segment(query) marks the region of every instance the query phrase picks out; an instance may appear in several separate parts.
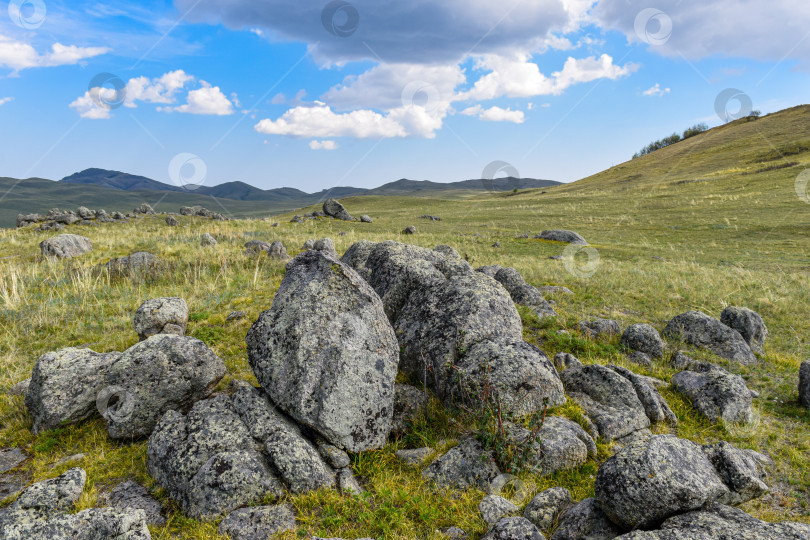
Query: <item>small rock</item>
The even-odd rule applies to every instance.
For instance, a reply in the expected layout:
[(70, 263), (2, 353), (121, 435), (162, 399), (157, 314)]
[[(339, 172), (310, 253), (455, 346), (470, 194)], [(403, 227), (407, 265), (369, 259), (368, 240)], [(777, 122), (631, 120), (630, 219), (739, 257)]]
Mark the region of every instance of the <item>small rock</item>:
[(810, 359), (801, 364), (799, 376), (799, 400), (801, 404), (810, 409)]
[(524, 234), (520, 234), (515, 237), (517, 239), (527, 239), (529, 238), (529, 234), (527, 233), (522, 233)]
[(530, 521), (522, 517), (507, 517), (501, 519), (489, 532), (482, 537), (482, 540), (545, 540), (545, 538)]
[(487, 524), (490, 529), (502, 518), (518, 512), (518, 507), (510, 501), (498, 495), (488, 495), (480, 502), (478, 507), (483, 519)]
[(331, 466), (336, 469), (343, 469), (349, 467), (351, 460), (348, 454), (341, 449), (323, 440), (317, 442), (317, 447), (320, 454), (326, 461)]
[(226, 318), (226, 322), (231, 322), (243, 319), (247, 316), (247, 312), (239, 310), (241, 311), (234, 311), (228, 314)]
[(545, 230), (533, 238), (538, 239), (560, 242), (579, 245), (587, 245), (587, 243), (582, 236), (575, 232), (567, 230)]
[(457, 540), (463, 540), (468, 538), (467, 533), (463, 530), (457, 527), (448, 527), (439, 532), (446, 538)]
[(45, 257), (69, 258), (81, 255), (92, 251), (92, 246), (91, 242), (88, 238), (72, 234), (62, 234), (40, 242), (41, 255)]
[(497, 241), (491, 245), (493, 246), (491, 247), (496, 248), (500, 248), (501, 246), (500, 242)]
[(575, 356), (569, 353), (561, 352), (555, 355), (553, 362), (555, 367), (558, 371), (562, 371), (569, 368), (574, 367), (579, 367), (583, 366), (582, 362), (578, 360)]
[(418, 466), (425, 462), (434, 452), (433, 448), (427, 447), (414, 449), (405, 449), (397, 451), (395, 454), (399, 461), (410, 466)]
[(0, 474), (5, 473), (15, 468), (24, 462), (29, 456), (19, 448), (15, 447), (0, 450)]
[(165, 221), (167, 225), (171, 226), (175, 226), (179, 225), (179, 223), (177, 219), (173, 216), (170, 215), (166, 217)]
[(137, 214), (150, 215), (155, 215), (155, 211), (148, 203), (143, 203), (133, 210), (133, 213)]
[(233, 540), (264, 540), (280, 532), (295, 530), (296, 525), (293, 510), (288, 504), (273, 506), (263, 506), (243, 508), (234, 511), (227, 515), (221, 522), (218, 530), (221, 535), (227, 536)]
[(696, 361), (692, 358), (688, 356), (680, 351), (675, 351), (672, 355), (670, 359), (670, 366), (675, 369), (681, 371), (689, 369)]
[(434, 481), (439, 487), (451, 487), (461, 489), (476, 487), (483, 491), (487, 491), (492, 480), (500, 474), (500, 472), (489, 451), (486, 451), (476, 439), (466, 439), (436, 460), (423, 471), (423, 478)]
[(209, 233), (204, 233), (201, 237), (201, 245), (204, 246), (214, 246), (218, 244), (217, 240)]
[(583, 320), (578, 323), (578, 329), (582, 334), (591, 339), (606, 338), (621, 334), (620, 327), (618, 321), (607, 319), (597, 318), (590, 321)]
[(328, 253), (337, 258), (339, 257), (335, 248), (334, 242), (329, 238), (323, 238), (314, 242), (312, 249)]
[(570, 491), (562, 487), (554, 487), (543, 491), (535, 496), (524, 509), (523, 516), (534, 524), (538, 529), (545, 530), (550, 530), (556, 522), (561, 513), (572, 503), (572, 496)]
[(156, 268), (161, 264), (161, 260), (153, 254), (148, 252), (136, 252), (127, 256), (113, 259), (106, 263), (107, 270), (116, 274), (128, 272), (134, 272), (147, 271)]
[(360, 217), (360, 221), (364, 223), (372, 223), (373, 221), (371, 217), (367, 215), (361, 215)]
[(651, 357), (647, 354), (643, 352), (639, 351), (634, 351), (627, 355), (627, 360), (632, 363), (642, 366), (648, 367), (652, 365), (652, 361)]
[(271, 226), (272, 227), (278, 227), (279, 225), (279, 223), (278, 222), (274, 222)]
[(118, 484), (105, 498), (109, 506), (124, 508), (130, 508), (143, 510), (146, 516), (147, 524), (155, 526), (165, 526), (166, 520), (162, 513), (162, 508), (159, 502), (151, 495), (147, 489), (131, 479)]
[(80, 218), (84, 220), (90, 220), (96, 218), (96, 214), (84, 206), (80, 206), (77, 210), (77, 213)]
[(359, 495), (364, 491), (350, 469), (345, 468), (338, 471), (337, 478), (338, 486), (341, 493), (352, 495)]
[(588, 498), (564, 511), (559, 519), (560, 523), (550, 540), (612, 540), (620, 535), (620, 531), (601, 510), (594, 498)]
[(560, 294), (573, 295), (572, 291), (566, 287), (560, 286), (545, 286), (537, 288), (541, 293), (552, 294)]
[(659, 358), (663, 355), (664, 343), (656, 329), (648, 324), (635, 324), (628, 327), (623, 333), (620, 341), (621, 345), (632, 351), (636, 351), (644, 353), (652, 358)]
[(8, 390), (7, 394), (14, 396), (23, 396), (27, 393), (28, 389), (31, 379), (29, 378), (19, 382), (15, 384)]
[(184, 299), (177, 297), (150, 299), (142, 303), (134, 315), (134, 327), (141, 341), (158, 334), (164, 334), (185, 335), (188, 318), (188, 307)]
[(749, 345), (753, 351), (762, 354), (765, 341), (768, 335), (768, 330), (760, 315), (750, 309), (739, 307), (728, 306), (722, 311), (720, 319), (722, 323), (729, 327), (738, 331)]
[(404, 234), (411, 235), (416, 234), (416, 228), (413, 226), (407, 226), (403, 231)]
[(314, 249), (315, 244), (315, 240), (313, 239), (309, 239), (302, 245), (302, 250), (307, 251), (305, 250), (310, 250)]
[(55, 464), (58, 466), (65, 465), (65, 464), (77, 462), (85, 460), (87, 454), (81, 453), (71, 455), (64, 458)]

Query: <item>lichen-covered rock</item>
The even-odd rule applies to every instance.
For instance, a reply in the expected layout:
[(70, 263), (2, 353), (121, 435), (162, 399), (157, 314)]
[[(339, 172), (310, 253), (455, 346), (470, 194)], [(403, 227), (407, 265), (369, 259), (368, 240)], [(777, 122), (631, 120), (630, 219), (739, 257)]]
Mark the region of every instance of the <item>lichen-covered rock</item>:
[(348, 454), (344, 451), (336, 446), (332, 445), (321, 439), (316, 444), (318, 451), (325, 461), (332, 467), (336, 469), (341, 469), (349, 467), (351, 460)]
[(41, 254), (45, 257), (70, 258), (78, 256), (92, 251), (92, 243), (88, 238), (72, 234), (61, 234), (45, 240), (40, 243)]
[(572, 495), (568, 489), (561, 487), (554, 487), (543, 491), (535, 496), (524, 509), (523, 516), (534, 524), (539, 530), (550, 530), (556, 522), (561, 513), (572, 503)]
[(135, 252), (127, 256), (112, 259), (105, 264), (109, 272), (117, 274), (120, 273), (133, 272), (133, 273), (152, 270), (157, 268), (163, 263), (160, 259), (152, 253), (146, 252)]
[(652, 423), (656, 423), (666, 421), (674, 426), (677, 425), (677, 418), (663, 397), (658, 391), (650, 378), (641, 376), (625, 368), (618, 366), (610, 365), (608, 367), (622, 376), (626, 379), (631, 382), (638, 398), (643, 405), (646, 415)]
[(33, 368), (31, 380), (25, 399), (25, 403), (33, 421), (32, 432), (37, 433), (58, 427), (63, 424), (74, 423), (89, 417), (96, 409), (96, 401), (99, 394), (107, 386), (105, 374), (109, 371), (111, 365), (120, 357), (121, 353), (97, 353), (89, 349), (66, 348), (56, 351), (46, 353), (40, 357)]
[(741, 376), (731, 374), (721, 367), (708, 363), (696, 363), (691, 364), (688, 370), (677, 373), (672, 379), (672, 388), (686, 396), (690, 401), (695, 409), (713, 422), (742, 423), (749, 423), (753, 420), (752, 401), (752, 395), (745, 382)]
[(363, 223), (372, 223), (373, 221), (373, 219), (369, 216), (364, 214), (360, 216), (360, 221)]
[(575, 400), (584, 410), (597, 429), (599, 435), (609, 441), (621, 438), (633, 432), (649, 427), (650, 421), (631, 381), (609, 368), (597, 365), (587, 365), (582, 367), (565, 369), (560, 375), (568, 396)]
[(30, 214), (17, 214), (16, 224), (17, 228), (24, 227), (38, 222), (43, 218), (39, 214), (34, 213)]
[(483, 498), (478, 507), (483, 519), (487, 524), (490, 529), (502, 518), (517, 513), (519, 509), (514, 503), (498, 495), (488, 495)]
[(258, 254), (263, 251), (269, 253), (271, 245), (269, 242), (257, 240), (251, 240), (244, 244), (245, 251), (244, 252), (245, 255), (254, 255)]
[(799, 391), (799, 400), (802, 405), (810, 409), (810, 360), (803, 362), (800, 367), (798, 391)]
[(449, 487), (461, 489), (475, 487), (487, 492), (491, 481), (500, 474), (499, 470), (490, 452), (485, 450), (476, 439), (465, 439), (458, 445), (431, 463), (423, 472), (423, 477), (434, 482), (441, 487)]
[(680, 371), (684, 370), (688, 370), (696, 361), (692, 358), (680, 351), (675, 351), (670, 358), (669, 364), (673, 368)]
[(728, 306), (722, 311), (720, 320), (724, 324), (729, 327), (738, 331), (754, 352), (762, 354), (764, 344), (768, 335), (767, 327), (759, 314), (747, 308), (740, 307)]
[(515, 303), (526, 306), (533, 310), (539, 317), (550, 316), (556, 316), (556, 312), (542, 295), (539, 290), (527, 283), (516, 269), (508, 267), (503, 268), (499, 268), (492, 277), (506, 288)]
[(633, 532), (617, 537), (621, 540), (708, 540), (719, 539), (760, 540), (807, 540), (810, 536), (810, 524), (784, 522), (780, 523), (766, 523), (738, 509), (720, 504), (714, 504), (703, 509), (678, 515), (667, 519), (658, 530)]
[(538, 432), (534, 442), (530, 442), (531, 432), (522, 425), (506, 424), (508, 437), (519, 446), (523, 446), (529, 443), (530, 452), (529, 463), (532, 471), (544, 475), (552, 474), (559, 471), (577, 467), (585, 462), (589, 457), (596, 458), (597, 448), (593, 439), (580, 425), (562, 417), (548, 416)]
[(638, 365), (646, 367), (650, 367), (652, 364), (652, 358), (647, 354), (640, 351), (633, 351), (627, 355), (627, 360), (632, 363)]
[(31, 511), (11, 511), (0, 515), (0, 536), (5, 540), (151, 540), (143, 510), (112, 508), (93, 508), (73, 514), (59, 515), (45, 515)]
[(701, 312), (695, 311), (690, 311), (675, 317), (668, 322), (663, 333), (666, 338), (683, 340), (686, 344), (707, 349), (725, 359), (737, 361), (743, 364), (751, 364), (756, 362), (756, 357), (746, 341), (738, 331), (728, 327), (719, 321)]
[(82, 494), (86, 481), (86, 472), (80, 468), (73, 468), (57, 477), (35, 483), (23, 490), (9, 508), (13, 510), (26, 510), (31, 509), (46, 513), (63, 512), (71, 510)]
[(482, 537), (482, 540), (546, 540), (544, 535), (528, 520), (522, 517), (505, 517), (498, 521), (492, 529)]
[(333, 198), (328, 198), (323, 205), (323, 212), (328, 216), (345, 221), (353, 221), (354, 219), (340, 202)]
[(285, 247), (281, 241), (277, 240), (271, 243), (267, 251), (268, 257), (275, 259), (281, 260), (285, 260), (289, 258)]
[(215, 237), (209, 233), (203, 233), (201, 237), (201, 245), (204, 246), (214, 246), (218, 244), (218, 243)]
[(556, 354), (554, 358), (553, 363), (555, 367), (558, 371), (562, 371), (569, 368), (574, 368), (583, 366), (582, 362), (578, 360), (575, 356), (569, 353), (561, 352)]
[(578, 324), (578, 328), (581, 333), (587, 337), (592, 339), (603, 338), (607, 338), (618, 335), (622, 332), (617, 321), (608, 319), (596, 318), (590, 321), (586, 320), (580, 321)]
[(664, 343), (657, 330), (649, 324), (635, 324), (628, 327), (622, 335), (620, 343), (631, 351), (637, 351), (646, 354), (652, 358), (659, 358), (663, 356), (664, 347)]
[(559, 519), (560, 523), (550, 540), (614, 540), (621, 532), (602, 511), (594, 498), (588, 498), (564, 511)]
[(395, 390), (393, 416), (391, 434), (400, 435), (407, 433), (414, 419), (419, 415), (420, 411), (424, 411), (428, 400), (427, 394), (423, 391), (415, 387), (409, 385), (395, 384)]
[(424, 448), (412, 449), (405, 449), (397, 451), (395, 454), (399, 461), (410, 466), (415, 466), (424, 463), (428, 458), (434, 454), (434, 449), (429, 447), (422, 447)]
[(737, 449), (727, 443), (704, 447), (687, 440), (668, 435), (657, 435), (652, 437), (635, 441), (605, 462), (598, 471), (595, 486), (596, 499), (602, 511), (623, 530), (652, 528), (671, 516), (698, 509), (714, 502), (738, 504), (761, 495), (768, 489), (762, 481), (767, 458), (759, 454)]
[(153, 208), (148, 204), (144, 202), (133, 210), (134, 214), (154, 215), (156, 214)]
[(144, 511), (146, 517), (146, 521), (149, 525), (160, 526), (165, 525), (166, 520), (162, 513), (162, 509), (160, 503), (150, 494), (146, 488), (131, 480), (127, 480), (117, 485), (106, 497), (107, 504), (113, 507), (139, 509)]
[(533, 238), (538, 239), (561, 242), (578, 245), (587, 245), (587, 241), (580, 235), (574, 231), (566, 230), (544, 230)]
[(417, 230), (414, 226), (408, 226), (403, 231), (402, 230), (403, 234), (410, 235), (416, 234)]
[(393, 330), (385, 315), (381, 301), (372, 288), (353, 270), (328, 253), (313, 250), (302, 253), (287, 265), (287, 273), (274, 299), (272, 308), (261, 315), (247, 334), (248, 359), (259, 381), (278, 407), (301, 423), (315, 430), (331, 443), (353, 452), (382, 447), (391, 428), (399, 347)]
[(314, 242), (312, 249), (328, 253), (334, 257), (339, 259), (339, 256), (336, 250), (334, 243), (331, 238), (322, 238)]
[(168, 226), (178, 226), (179, 224), (178, 220), (177, 220), (174, 216), (170, 215), (166, 217), (165, 221)]
[(295, 516), (291, 507), (286, 504), (272, 506), (263, 506), (244, 508), (236, 510), (227, 515), (220, 524), (218, 530), (221, 535), (227, 536), (233, 540), (265, 540), (271, 536), (284, 531), (291, 531), (295, 529)]
[[(438, 246), (434, 250), (392, 242), (375, 243), (359, 242), (348, 249), (342, 260), (353, 267), (379, 294), (389, 318), (393, 323), (401, 349), (399, 369), (412, 377), (423, 381), (441, 399), (448, 400), (460, 394), (459, 382), (474, 387), (484, 384), (483, 375), (496, 387), (504, 403), (520, 403), (524, 413), (541, 410), (546, 403), (552, 406), (562, 404), (565, 399), (556, 371), (541, 351), (523, 342), (521, 321), (513, 302), (505, 289), (485, 274), (476, 271), (449, 246)], [(468, 400), (475, 396), (469, 392), (462, 392)]]
[(165, 334), (184, 335), (188, 319), (188, 307), (184, 299), (177, 297), (149, 299), (143, 302), (134, 315), (134, 327), (141, 341), (156, 334)]
[(336, 482), (334, 474), (326, 464), (314, 445), (306, 439), (297, 430), (290, 429), (286, 430), (276, 430), (266, 439), (265, 447), (271, 462), (285, 483), (293, 493), (304, 493), (322, 488), (334, 487)]

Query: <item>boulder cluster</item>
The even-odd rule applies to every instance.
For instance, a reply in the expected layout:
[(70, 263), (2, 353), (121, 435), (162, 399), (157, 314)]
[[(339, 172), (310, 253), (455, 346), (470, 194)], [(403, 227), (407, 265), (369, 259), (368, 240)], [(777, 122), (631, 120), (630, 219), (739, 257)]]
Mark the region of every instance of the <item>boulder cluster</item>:
[(330, 218), (337, 220), (350, 222), (357, 221), (364, 223), (372, 223), (373, 219), (367, 215), (362, 215), (358, 218), (353, 217), (339, 201), (333, 198), (329, 198), (322, 204), (322, 210), (315, 211), (302, 215), (295, 215), (291, 220), (292, 223), (300, 223), (313, 220)]
[[(205, 521), (220, 520), (219, 532), (232, 538), (262, 538), (295, 528), (295, 513), (288, 504), (262, 504), (262, 500), (332, 488), (352, 497), (363, 492), (362, 479), (353, 475), (351, 454), (385, 447), (390, 437), (405, 434), (428, 402), (428, 389), (446, 404), (472, 408), (493, 395), (509, 414), (500, 425), (507, 445), (523, 449), (528, 470), (543, 476), (571, 469), (597, 457), (597, 439), (618, 451), (597, 469), (594, 497), (575, 503), (569, 491), (558, 487), (539, 492), (524, 508), (499, 494), (509, 477), (500, 470), (495, 449), (478, 436), (467, 436), (441, 454), (431, 447), (402, 449), (395, 454), (405, 467), (418, 468), (426, 482), (441, 489), (479, 489), (488, 494), (478, 507), (488, 527), (485, 539), (550, 539), (696, 540), (705, 538), (800, 539), (810, 534), (808, 526), (794, 523), (768, 524), (734, 507), (766, 494), (767, 456), (723, 442), (703, 446), (673, 435), (654, 435), (651, 429), (657, 422), (677, 426), (678, 420), (659, 390), (668, 384), (617, 365), (585, 365), (568, 352), (551, 359), (525, 339), (516, 304), (528, 307), (540, 318), (557, 315), (544, 293), (571, 293), (559, 288), (540, 290), (527, 283), (516, 269), (497, 265), (474, 268), (448, 245), (431, 249), (394, 242), (356, 242), (340, 258), (331, 239), (307, 240), (302, 252), (287, 262), (286, 273), (270, 307), (259, 316), (246, 334), (247, 357), (259, 386), (236, 380), (215, 393), (227, 370), (223, 361), (204, 342), (185, 335), (190, 311), (183, 298), (147, 298), (135, 312), (133, 322), (139, 341), (122, 352), (69, 348), (42, 354), (22, 389), (35, 434), (99, 415), (113, 440), (147, 439), (147, 471), (186, 515)], [(143, 487), (131, 481), (120, 484), (105, 498), (108, 507), (67, 514), (83, 492), (87, 474), (77, 467), (56, 478), (34, 484), (18, 494), (16, 501), (0, 512), (0, 538), (149, 539), (147, 524), (164, 524), (161, 506)], [(674, 317), (662, 332), (669, 340), (700, 347), (742, 364), (755, 362), (768, 334), (761, 317), (748, 309), (729, 307), (718, 320), (696, 311)], [(670, 386), (690, 399), (695, 409), (714, 422), (751, 423), (753, 393), (741, 378), (712, 363), (697, 362), (675, 349), (670, 362), (679, 369)], [(618, 339), (634, 363), (663, 359), (668, 345), (652, 325), (635, 323), (623, 331), (616, 320), (582, 320), (576, 327), (588, 339)], [(43, 243), (43, 255), (73, 257), (93, 248), (80, 237), (61, 235)], [(281, 241), (245, 243), (246, 253), (290, 259)], [(573, 400), (584, 413), (576, 422), (546, 410)], [(149, 263), (151, 254), (138, 253), (108, 262), (111, 269)], [(805, 362), (800, 371), (800, 398), (810, 406), (810, 364)], [(339, 219), (353, 219), (337, 201), (324, 203), (324, 213)], [(398, 372), (425, 389), (395, 383)], [(542, 418), (536, 426), (513, 420), (530, 415)], [(443, 532), (450, 537), (465, 537), (454, 527)], [(235, 311), (228, 322), (246, 316)]]
[[(43, 215), (34, 213), (28, 214), (18, 214), (16, 222), (17, 227), (20, 228), (39, 223), (39, 229), (43, 231), (58, 231), (69, 225), (96, 225), (100, 223), (107, 223), (126, 222), (132, 219), (147, 216), (157, 216), (155, 210), (148, 203), (142, 203), (131, 212), (125, 213), (115, 211), (109, 213), (103, 209), (97, 210), (91, 210), (81, 205), (77, 210), (61, 210), (57, 208), (53, 208)], [(180, 215), (205, 217), (213, 220), (224, 221), (228, 219), (222, 215), (206, 209), (201, 206), (194, 206), (190, 207), (181, 207)], [(170, 215), (166, 217), (168, 225), (176, 225), (176, 219)]]

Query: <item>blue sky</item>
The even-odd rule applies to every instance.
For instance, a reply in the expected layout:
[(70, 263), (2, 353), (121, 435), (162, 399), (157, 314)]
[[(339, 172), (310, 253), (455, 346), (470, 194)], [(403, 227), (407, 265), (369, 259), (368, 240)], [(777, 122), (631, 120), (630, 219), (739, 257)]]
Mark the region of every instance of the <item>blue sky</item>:
[[(453, 181), (479, 177), (495, 159), (511, 164), (524, 177), (573, 181), (620, 163), (650, 141), (700, 122), (718, 126), (717, 95), (732, 87), (763, 114), (808, 102), (810, 55), (810, 3), (797, 0), (719, 0), (711, 3), (620, 0), (459, 0), (399, 2), (376, 0), (306, 2), (299, 0), (244, 0), (106, 1), (12, 0), (0, 13), (0, 176), (59, 178), (89, 167), (110, 168), (174, 183), (196, 179), (208, 186), (237, 179), (264, 188), (291, 186), (311, 192), (338, 185), (372, 187), (401, 178)], [(740, 101), (728, 103), (729, 114), (736, 114)]]

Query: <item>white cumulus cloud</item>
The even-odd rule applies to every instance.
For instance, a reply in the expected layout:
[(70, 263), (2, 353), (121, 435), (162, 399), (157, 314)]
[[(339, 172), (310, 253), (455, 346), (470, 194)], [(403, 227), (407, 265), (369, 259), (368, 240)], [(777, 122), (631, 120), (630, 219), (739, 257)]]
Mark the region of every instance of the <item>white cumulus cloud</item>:
[(76, 64), (83, 60), (108, 53), (110, 49), (106, 47), (80, 47), (58, 43), (52, 44), (51, 51), (43, 54), (38, 53), (32, 45), (18, 41), (6, 36), (0, 35), (0, 67), (10, 68), (14, 74), (25, 69), (40, 67), (50, 67)]
[(15, 98), (11, 97), (6, 97), (4, 98), (0, 98), (0, 106), (1, 106), (11, 101)]
[(187, 97), (187, 103), (175, 108), (176, 111), (184, 113), (204, 115), (216, 115), (221, 116), (233, 114), (233, 104), (222, 92), (219, 87), (212, 87), (203, 81), (203, 87), (199, 89), (190, 91)]
[(652, 97), (658, 97), (663, 96), (670, 93), (672, 89), (668, 88), (661, 88), (660, 83), (656, 83), (655, 85), (642, 93), (643, 96)]
[(313, 150), (335, 150), (339, 148), (338, 144), (332, 140), (324, 140), (320, 141), (316, 140), (312, 140), (309, 144), (309, 148)]
[(347, 113), (336, 113), (328, 106), (322, 105), (311, 107), (299, 106), (289, 110), (276, 120), (264, 119), (257, 123), (254, 128), (258, 133), (310, 138), (349, 137), (360, 138), (390, 138), (407, 136), (407, 132), (401, 124), (392, 118), (370, 110), (357, 110)]
[(475, 116), (484, 121), (497, 122), (510, 122), (520, 124), (525, 122), (525, 115), (523, 111), (517, 110), (513, 110), (510, 108), (505, 109), (495, 106), (485, 109), (480, 105), (476, 105), (462, 111), (461, 114), (469, 116)]

